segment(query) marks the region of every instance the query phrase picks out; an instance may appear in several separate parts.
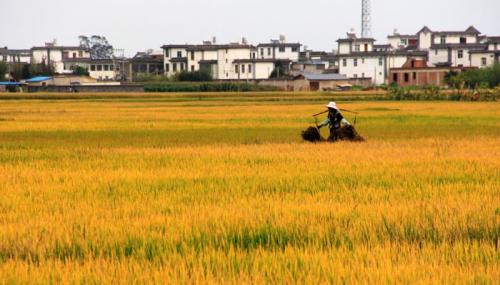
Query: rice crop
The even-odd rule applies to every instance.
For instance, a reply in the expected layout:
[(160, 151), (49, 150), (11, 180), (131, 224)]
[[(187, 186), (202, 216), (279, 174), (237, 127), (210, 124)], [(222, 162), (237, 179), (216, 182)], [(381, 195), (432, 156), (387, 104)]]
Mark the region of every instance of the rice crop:
[[(340, 107), (359, 112), (355, 127), (368, 141), (361, 143), (311, 144), (302, 141), (301, 131), (314, 124), (312, 114), (322, 111), (325, 102), (256, 100), (249, 102), (229, 99), (191, 102), (149, 98), (110, 99), (0, 100), (0, 283), (7, 284), (292, 284), (386, 284), (497, 284), (500, 279), (500, 103), (493, 102), (343, 102)], [(346, 113), (352, 123), (355, 117)]]

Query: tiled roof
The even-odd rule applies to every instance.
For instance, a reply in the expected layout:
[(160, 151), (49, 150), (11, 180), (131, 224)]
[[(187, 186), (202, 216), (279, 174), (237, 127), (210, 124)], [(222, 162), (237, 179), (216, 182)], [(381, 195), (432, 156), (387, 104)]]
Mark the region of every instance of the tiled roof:
[(291, 60), (287, 59), (237, 59), (232, 62), (234, 63), (266, 63), (283, 62), (291, 62)]
[(77, 50), (88, 51), (88, 48), (79, 46), (45, 46), (41, 47), (34, 47), (30, 50), (49, 50), (47, 49), (56, 50), (58, 49), (63, 50)]
[(303, 45), (299, 43), (261, 43), (256, 47), (299, 47)]
[(310, 81), (329, 81), (342, 80), (346, 80), (348, 79), (347, 76), (340, 74), (331, 73), (317, 74), (309, 74), (305, 73), (304, 75), (303, 73), (304, 78)]
[(345, 38), (343, 39), (339, 39), (336, 41), (340, 43), (343, 42), (371, 42), (375, 42), (375, 39), (371, 38)]
[(439, 49), (454, 48), (473, 49), (487, 49), (487, 44), (483, 44), (478, 43), (474, 44), (435, 44), (431, 45), (431, 49)]

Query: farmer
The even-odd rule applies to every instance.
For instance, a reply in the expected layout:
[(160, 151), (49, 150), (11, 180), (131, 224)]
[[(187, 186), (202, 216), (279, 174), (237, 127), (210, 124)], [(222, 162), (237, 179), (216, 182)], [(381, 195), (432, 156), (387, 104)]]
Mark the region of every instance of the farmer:
[(342, 126), (350, 126), (350, 124), (343, 116), (340, 111), (335, 102), (331, 102), (326, 106), (328, 109), (328, 116), (326, 120), (324, 121), (319, 125), (318, 124), (318, 129), (328, 125), (330, 128), (330, 135), (328, 139), (328, 141), (329, 141), (333, 142), (338, 140), (339, 138), (339, 131)]

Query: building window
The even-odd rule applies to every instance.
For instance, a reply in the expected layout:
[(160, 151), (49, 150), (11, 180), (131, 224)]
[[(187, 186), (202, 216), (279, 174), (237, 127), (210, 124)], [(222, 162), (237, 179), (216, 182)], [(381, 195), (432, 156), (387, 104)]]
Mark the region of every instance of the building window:
[(365, 78), (365, 73), (362, 73), (361, 77), (364, 78)]
[(114, 66), (112, 65), (109, 66), (110, 71), (114, 71)]
[(484, 56), (481, 60), (481, 64), (482, 66), (486, 66), (487, 64), (487, 58), (485, 57)]
[(458, 57), (459, 59), (463, 58), (463, 50), (458, 50)]
[(365, 62), (365, 59), (363, 57), (362, 59), (362, 64), (366, 63)]
[(170, 70), (170, 66), (171, 65), (167, 64), (165, 66), (165, 71), (168, 73)]
[(245, 65), (243, 64), (241, 65), (242, 73), (245, 73)]
[(356, 74), (353, 75), (354, 78), (358, 78), (358, 75)]
[(404, 73), (404, 82), (409, 82), (409, 73)]
[(261, 57), (264, 57), (264, 48), (262, 48), (260, 49)]
[(83, 51), (79, 51), (79, 56), (80, 58), (83, 57)]
[(395, 73), (393, 75), (393, 82), (398, 82), (398, 75), (399, 74)]
[(169, 49), (166, 49), (165, 52), (165, 57), (168, 58), (169, 58), (170, 54), (169, 56), (170, 52), (169, 54)]
[(406, 46), (407, 44), (407, 40), (405, 39), (401, 39), (400, 43), (401, 41), (401, 45), (402, 45)]
[(466, 44), (467, 42), (467, 41), (466, 37), (460, 37), (460, 44)]
[(417, 80), (417, 73), (415, 72), (413, 72), (413, 80)]
[(435, 53), (435, 55), (438, 55), (438, 50), (436, 48)]
[(195, 55), (194, 51), (191, 51), (191, 60), (194, 60), (195, 59)]
[(383, 66), (383, 59), (381, 56), (379, 59), (379, 66)]
[(268, 56), (271, 56), (271, 48), (268, 48)]
[(195, 66), (193, 65), (191, 65), (191, 72), (194, 72), (195, 70)]
[(357, 44), (355, 46), (355, 51), (358, 52), (360, 51), (360, 46), (361, 45)]
[(356, 57), (354, 60), (354, 66), (357, 67), (358, 65), (358, 60)]
[(77, 53), (74, 52), (73, 54), (73, 58), (77, 58)]
[(298, 47), (292, 47), (292, 52), (298, 52)]
[(91, 71), (95, 71), (96, 70), (96, 66), (95, 65), (91, 65), (90, 69)]
[(177, 63), (173, 63), (173, 72), (177, 72)]
[(285, 52), (285, 47), (281, 47), (280, 45), (279, 49), (279, 53), (280, 51), (281, 53)]
[(97, 71), (102, 71), (103, 68), (102, 65), (97, 65)]
[(248, 66), (248, 73), (252, 73), (252, 66), (250, 63)]
[(446, 36), (441, 36), (440, 40), (441, 44), (446, 44)]
[(182, 51), (178, 51), (177, 54), (177, 58), (182, 58)]
[(186, 64), (182, 63), (180, 65), (180, 70), (183, 71), (186, 69), (185, 65)]
[(104, 71), (109, 71), (109, 65), (104, 65)]
[(238, 75), (239, 71), (239, 65), (235, 65), (235, 73), (237, 73)]
[(342, 62), (343, 66), (346, 67), (347, 65), (347, 59), (343, 59)]
[(66, 70), (67, 70), (67, 67), (65, 63), (63, 69)]

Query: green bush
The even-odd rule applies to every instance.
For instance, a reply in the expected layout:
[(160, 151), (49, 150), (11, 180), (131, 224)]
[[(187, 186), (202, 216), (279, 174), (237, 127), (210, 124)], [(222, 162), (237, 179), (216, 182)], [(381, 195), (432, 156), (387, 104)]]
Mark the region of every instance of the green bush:
[(464, 86), (470, 89), (483, 88), (494, 88), (500, 85), (500, 64), (496, 64), (490, 67), (481, 69), (475, 69), (467, 70), (463, 72), (459, 73), (453, 71), (448, 73), (445, 78), (446, 81), (449, 86), (458, 89), (462, 88)]
[(247, 92), (254, 91), (252, 92), (267, 91), (278, 91), (278, 88), (270, 86), (263, 86), (255, 84), (235, 82), (164, 82), (162, 83), (150, 83), (145, 85), (145, 91), (148, 92)]
[(166, 82), (173, 81), (173, 78), (163, 74), (158, 74), (158, 75), (146, 73), (139, 73), (133, 78), (134, 82)]
[(205, 82), (212, 81), (212, 77), (210, 73), (209, 72), (201, 71), (196, 71), (192, 72), (182, 71), (176, 75), (176, 80), (182, 82)]

